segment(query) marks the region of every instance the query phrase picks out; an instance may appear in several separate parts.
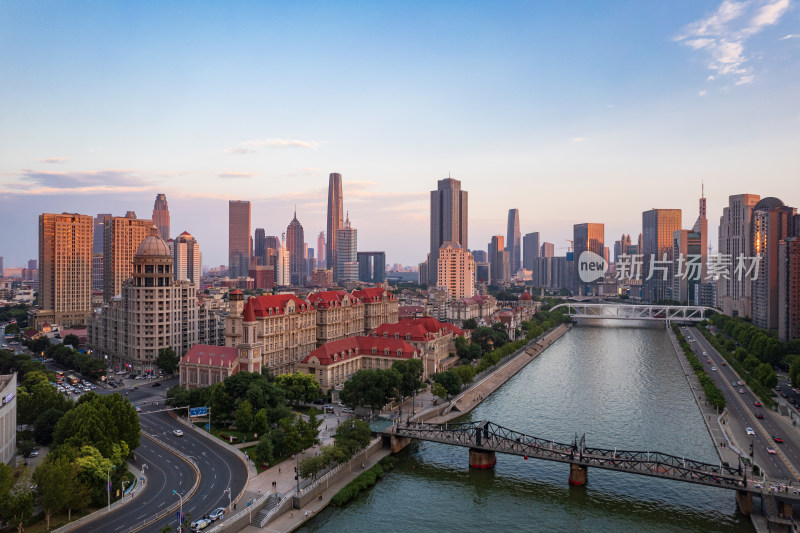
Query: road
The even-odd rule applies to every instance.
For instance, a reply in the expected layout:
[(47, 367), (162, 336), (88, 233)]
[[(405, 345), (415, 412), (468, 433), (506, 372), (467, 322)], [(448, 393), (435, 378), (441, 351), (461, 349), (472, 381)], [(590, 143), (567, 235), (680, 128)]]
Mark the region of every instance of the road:
[[(746, 385), (733, 387), (732, 383), (741, 379), (728, 364), (723, 365), (724, 359), (702, 335), (695, 326), (682, 329), (684, 336), (694, 340), (690, 345), (710, 376), (723, 393), (729, 413), (728, 424), (735, 441), (742, 448), (742, 452), (747, 454), (752, 443), (754, 462), (762, 468), (768, 477), (800, 480), (796, 465), (800, 465), (800, 435), (786, 424), (791, 424), (781, 415), (764, 407), (755, 406), (755, 402), (759, 400)], [(782, 444), (773, 441), (772, 435), (779, 435), (785, 440)], [(769, 446), (781, 453), (770, 454), (766, 451)], [(747, 435), (746, 427), (753, 428), (755, 435)], [(755, 413), (761, 413), (765, 418), (757, 419)], [(745, 393), (738, 393), (741, 388)]]

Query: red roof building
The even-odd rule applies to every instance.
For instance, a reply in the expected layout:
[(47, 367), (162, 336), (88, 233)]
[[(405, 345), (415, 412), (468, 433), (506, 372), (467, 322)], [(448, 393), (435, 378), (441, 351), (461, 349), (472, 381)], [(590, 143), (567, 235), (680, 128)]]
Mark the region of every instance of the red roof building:
[(235, 348), (198, 344), (192, 347), (181, 359), (179, 365), (180, 386), (188, 389), (200, 387), (206, 387), (222, 381), (240, 370), (239, 350)]
[(380, 326), (373, 332), (373, 336), (388, 339), (400, 339), (409, 343), (420, 352), (425, 366), (425, 376), (444, 371), (454, 366), (457, 361), (455, 354), (455, 336), (468, 337), (470, 333), (451, 324), (441, 322), (432, 317), (426, 317), (417, 319), (405, 319), (393, 324), (384, 324)]
[(359, 298), (354, 296), (343, 290), (335, 290), (331, 291), (322, 291), (309, 294), (307, 298), (316, 311), (316, 342), (318, 347), (333, 341), (358, 335), (365, 335), (365, 307)]
[(379, 285), (379, 286), (352, 291), (352, 295), (361, 300), (365, 307), (364, 318), (365, 316), (365, 323), (364, 328), (365, 334), (369, 334), (376, 328), (382, 324), (387, 323), (396, 323), (398, 320), (399, 301), (395, 295)]
[(348, 377), (359, 370), (368, 369), (390, 369), (395, 361), (413, 358), (420, 358), (419, 351), (406, 341), (400, 339), (369, 336), (357, 336), (338, 340), (324, 344), (310, 353), (298, 366), (298, 371), (314, 376), (324, 391), (334, 388), (341, 388)]

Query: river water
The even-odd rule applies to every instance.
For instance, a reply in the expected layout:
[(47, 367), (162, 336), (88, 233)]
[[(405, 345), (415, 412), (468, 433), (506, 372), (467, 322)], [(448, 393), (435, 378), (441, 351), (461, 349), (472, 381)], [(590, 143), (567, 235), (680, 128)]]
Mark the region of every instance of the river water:
[[(569, 467), (565, 464), (498, 454), (495, 470), (479, 471), (468, 468), (468, 449), (427, 442), (415, 442), (400, 454), (400, 464), (371, 490), (343, 508), (329, 507), (299, 531), (308, 532), (384, 532), (557, 531), (582, 532), (640, 531), (677, 532), (721, 531), (754, 532), (749, 519), (737, 513), (733, 491), (589, 468), (587, 487), (570, 487), (567, 482)], [(567, 333), (462, 420), (489, 420), (514, 430), (562, 442), (571, 442), (575, 434), (585, 434), (587, 446), (640, 450), (656, 450), (710, 462), (719, 461), (666, 332), (660, 328), (578, 326)]]

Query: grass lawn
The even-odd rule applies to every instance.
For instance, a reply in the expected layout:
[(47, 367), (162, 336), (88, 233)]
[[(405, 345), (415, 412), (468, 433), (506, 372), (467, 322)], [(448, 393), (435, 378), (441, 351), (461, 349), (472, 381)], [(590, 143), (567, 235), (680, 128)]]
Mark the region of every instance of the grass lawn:
[[(211, 433), (225, 442), (230, 443), (230, 441), (227, 437), (223, 439), (222, 435), (237, 437), (232, 444), (238, 444), (243, 442), (258, 441), (257, 440), (252, 432), (244, 432), (226, 428), (223, 426), (212, 424), (211, 427)], [(196, 426), (204, 430), (206, 426), (206, 422), (195, 422)]]
[(298, 406), (296, 409), (296, 412), (309, 416), (312, 412), (318, 417), (322, 416), (323, 412), (322, 410), (315, 407)]
[[(271, 467), (289, 458), (291, 454), (277, 458), (269, 465), (265, 466), (256, 464), (257, 472), (259, 474)], [(247, 452), (251, 459), (256, 446), (257, 445), (253, 445), (242, 449), (243, 452)]]

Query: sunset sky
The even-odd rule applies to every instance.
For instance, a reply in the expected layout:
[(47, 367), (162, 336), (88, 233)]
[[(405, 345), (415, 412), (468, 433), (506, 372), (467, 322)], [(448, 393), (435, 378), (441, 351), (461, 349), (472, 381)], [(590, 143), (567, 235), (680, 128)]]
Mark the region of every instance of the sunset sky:
[(787, 205), (800, 206), (800, 9), (798, 0), (543, 2), (197, 2), (56, 2), (9, 0), (0, 2), (0, 252), (9, 268), (38, 256), (37, 220), (40, 212), (123, 213), (133, 209), (140, 218), (150, 218), (156, 193), (167, 193), (174, 236), (186, 229), (198, 239), (206, 265), (227, 264), (227, 209), (230, 198), (253, 201), (253, 225), (280, 236), (296, 209), (310, 247), (324, 228), (328, 173), (343, 174), (344, 206), (358, 231), (359, 250), (386, 250), (388, 263), (416, 264), (424, 259), (429, 247), (429, 191), (450, 174), (469, 192), (469, 248), (485, 249), (492, 234), (504, 234), (508, 208), (519, 208), (522, 234), (537, 230), (563, 254), (575, 222), (603, 222), (608, 247), (623, 233), (639, 234), (642, 211), (653, 208), (682, 208), (684, 227), (691, 227), (697, 215), (697, 199), (704, 181), (715, 250), (717, 223), (729, 194), (749, 193), (780, 197)]

